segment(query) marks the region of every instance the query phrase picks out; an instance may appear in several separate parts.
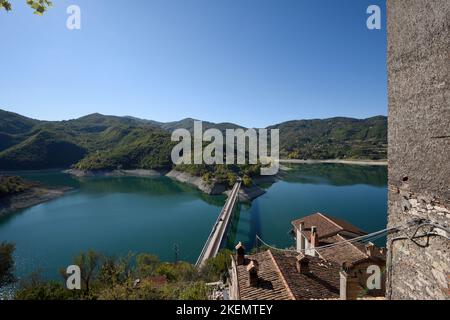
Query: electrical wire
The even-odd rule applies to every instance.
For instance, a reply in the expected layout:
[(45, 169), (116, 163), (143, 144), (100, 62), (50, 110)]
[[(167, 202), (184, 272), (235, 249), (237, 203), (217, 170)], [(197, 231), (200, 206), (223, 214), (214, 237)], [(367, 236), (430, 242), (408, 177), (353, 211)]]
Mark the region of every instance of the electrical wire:
[[(409, 240), (417, 244), (415, 240), (417, 238), (427, 237), (432, 236), (440, 236), (450, 240), (449, 233), (450, 235), (450, 229), (425, 219), (417, 220), (418, 225), (411, 236), (406, 233), (406, 235), (402, 236), (395, 237), (389, 240), (387, 245), (390, 252), (392, 253), (388, 255), (388, 260), (387, 265), (392, 265), (393, 256), (392, 251), (393, 253), (393, 242), (400, 240)], [(389, 282), (389, 287), (392, 287), (392, 268), (387, 268), (387, 278)], [(423, 234), (417, 234), (420, 229), (425, 226), (432, 226), (433, 228), (429, 231)], [(446, 232), (446, 235), (431, 232), (435, 229), (440, 229)], [(392, 289), (389, 292), (389, 298), (392, 299)]]
[[(449, 229), (441, 226), (435, 223), (429, 221), (425, 222), (422, 222), (427, 220), (420, 219), (416, 219), (408, 222), (404, 225), (395, 227), (387, 228), (377, 231), (358, 237), (346, 240), (340, 241), (330, 244), (308, 249), (297, 250), (287, 249), (283, 249), (277, 248), (267, 243), (257, 235), (255, 236), (261, 243), (269, 248), (280, 251), (289, 252), (302, 253), (310, 249), (319, 250), (333, 248), (338, 246), (342, 246), (350, 244), (359, 243), (364, 243), (378, 239), (388, 235), (390, 233), (403, 231), (410, 228), (415, 225), (419, 224), (418, 225), (413, 235), (406, 238), (413, 240), (417, 235), (419, 229), (425, 226), (431, 226), (435, 228), (441, 229), (448, 233), (450, 233)], [(437, 235), (442, 236), (441, 234), (428, 232), (429, 235)], [(443, 236), (448, 239), (448, 236)]]

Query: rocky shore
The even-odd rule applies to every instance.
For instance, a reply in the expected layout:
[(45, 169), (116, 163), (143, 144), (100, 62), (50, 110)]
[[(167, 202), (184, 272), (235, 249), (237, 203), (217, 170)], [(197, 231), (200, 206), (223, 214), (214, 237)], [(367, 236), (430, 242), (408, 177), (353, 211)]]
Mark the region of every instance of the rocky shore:
[[(175, 170), (171, 170), (166, 176), (180, 182), (191, 184), (207, 194), (212, 195), (226, 194), (227, 196), (231, 191), (228, 187), (222, 184), (211, 182), (213, 183), (207, 183), (200, 177), (193, 176), (188, 173)], [(239, 193), (239, 200), (242, 202), (248, 202), (253, 200), (265, 193), (265, 190), (261, 189), (256, 185), (249, 187), (242, 187)]]
[(218, 195), (223, 193), (228, 190), (224, 185), (216, 183), (208, 183), (204, 181), (201, 177), (193, 176), (188, 173), (175, 170), (171, 170), (166, 176), (180, 182), (187, 183), (196, 187), (202, 191), (210, 195)]
[(0, 217), (7, 215), (16, 211), (30, 207), (55, 199), (64, 195), (70, 188), (51, 189), (39, 186), (38, 186), (19, 193), (0, 198)]
[[(166, 176), (174, 180), (192, 185), (208, 195), (217, 195), (224, 194), (228, 195), (230, 191), (228, 186), (219, 183), (211, 182), (206, 182), (200, 177), (194, 176), (186, 172), (174, 170), (167, 172), (152, 170), (137, 169), (133, 170), (113, 170), (89, 171), (74, 169), (64, 170), (65, 173), (78, 177), (94, 177), (98, 176), (107, 177), (136, 176), (134, 177), (155, 177)], [(276, 181), (276, 177), (258, 177), (254, 179), (255, 184), (250, 187), (242, 187), (239, 193), (239, 199), (243, 202), (252, 201), (266, 192), (256, 184)]]

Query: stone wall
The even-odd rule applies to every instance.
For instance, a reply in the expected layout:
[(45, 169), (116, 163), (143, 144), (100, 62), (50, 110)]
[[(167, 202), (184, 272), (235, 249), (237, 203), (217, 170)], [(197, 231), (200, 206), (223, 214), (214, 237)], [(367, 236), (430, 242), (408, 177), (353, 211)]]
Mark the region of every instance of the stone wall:
[[(390, 227), (403, 226), (418, 218), (449, 228), (450, 220), (450, 29), (450, 0), (387, 0), (388, 38), (389, 122), (388, 128), (389, 186), (389, 212), (388, 223)], [(388, 237), (387, 286), (387, 299), (449, 299), (450, 242), (446, 233), (439, 229), (433, 230), (427, 225), (418, 230), (417, 235), (424, 235), (431, 231), (439, 234), (431, 234), (413, 239), (408, 239), (418, 226), (411, 224), (409, 229), (394, 233)]]

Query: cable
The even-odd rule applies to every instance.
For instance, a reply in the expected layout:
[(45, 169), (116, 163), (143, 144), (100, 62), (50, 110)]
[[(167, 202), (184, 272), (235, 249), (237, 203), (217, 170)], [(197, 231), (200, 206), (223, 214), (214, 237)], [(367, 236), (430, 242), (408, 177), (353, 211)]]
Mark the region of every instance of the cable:
[[(398, 240), (409, 240), (418, 245), (419, 245), (415, 240), (415, 239), (424, 237), (428, 237), (432, 235), (436, 236), (440, 236), (450, 240), (448, 235), (450, 233), (450, 229), (442, 226), (429, 220), (423, 219), (419, 219), (415, 221), (418, 225), (411, 236), (406, 233), (406, 236), (401, 236), (395, 237), (389, 240), (387, 244), (390, 253), (388, 256), (387, 266), (392, 266), (393, 254), (393, 243)], [(389, 287), (392, 288), (392, 268), (388, 267), (390, 268), (386, 268), (387, 272), (387, 278), (389, 282)], [(431, 226), (433, 227), (429, 232), (422, 234), (417, 234), (420, 229), (425, 226)], [(431, 233), (435, 228), (443, 230), (448, 234), (444, 236), (441, 234), (435, 233)], [(392, 299), (392, 289), (389, 292), (389, 298)]]
[[(385, 236), (390, 233), (402, 231), (407, 229), (411, 227), (412, 225), (420, 223), (425, 220), (421, 219), (416, 219), (409, 222), (402, 226), (387, 228), (377, 231), (361, 236), (350, 239), (337, 242), (327, 245), (317, 247), (309, 249), (296, 250), (286, 249), (282, 249), (272, 246), (267, 243), (256, 234), (256, 237), (261, 243), (270, 248), (276, 250), (280, 251), (289, 252), (302, 253), (312, 249), (316, 250), (327, 249), (339, 246), (351, 244), (358, 242), (364, 242), (373, 241), (380, 238)], [(434, 226), (438, 228), (443, 228), (438, 225), (432, 224)], [(421, 224), (418, 228), (422, 226), (427, 224)], [(445, 228), (443, 229), (448, 232)]]

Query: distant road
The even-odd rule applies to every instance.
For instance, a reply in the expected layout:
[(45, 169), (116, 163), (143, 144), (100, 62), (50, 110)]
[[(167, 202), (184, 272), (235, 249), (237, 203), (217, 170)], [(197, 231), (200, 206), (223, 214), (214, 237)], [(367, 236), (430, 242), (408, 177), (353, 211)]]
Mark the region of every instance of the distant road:
[(387, 166), (387, 160), (343, 160), (339, 159), (319, 160), (307, 160), (285, 159), (280, 159), (279, 162), (281, 163), (302, 164), (328, 163), (348, 164), (361, 165), (369, 165), (374, 166), (372, 165), (383, 166)]

